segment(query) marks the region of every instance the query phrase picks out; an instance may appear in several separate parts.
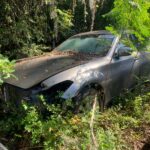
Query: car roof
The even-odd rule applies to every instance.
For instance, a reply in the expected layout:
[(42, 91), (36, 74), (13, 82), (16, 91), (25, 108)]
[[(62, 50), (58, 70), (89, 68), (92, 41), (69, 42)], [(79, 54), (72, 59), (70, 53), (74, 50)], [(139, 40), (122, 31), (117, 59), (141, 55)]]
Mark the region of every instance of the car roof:
[(98, 34), (107, 35), (113, 35), (108, 31), (104, 30), (100, 30), (98, 31), (93, 31), (81, 33), (74, 35), (73, 37), (79, 36), (90, 35), (100, 35)]

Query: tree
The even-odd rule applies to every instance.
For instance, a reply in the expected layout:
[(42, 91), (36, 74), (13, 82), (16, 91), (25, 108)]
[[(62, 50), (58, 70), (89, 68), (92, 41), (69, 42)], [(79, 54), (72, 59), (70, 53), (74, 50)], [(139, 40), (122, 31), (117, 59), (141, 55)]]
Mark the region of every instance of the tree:
[(149, 36), (150, 38), (150, 1), (148, 0), (115, 0), (114, 4), (114, 8), (107, 14), (105, 16), (109, 18), (112, 22), (110, 26), (106, 28), (109, 29), (111, 31), (121, 34), (125, 31), (127, 31), (133, 34), (137, 37), (139, 41), (144, 42)]
[[(0, 53), (7, 56), (11, 59), (16, 59), (33, 55), (38, 55), (42, 53), (42, 51), (48, 51), (70, 36), (80, 32), (83, 32), (91, 30), (97, 30), (104, 29), (108, 21), (101, 15), (108, 12), (112, 8), (113, 0), (26, 0), (22, 1), (18, 0), (1, 0), (0, 3)], [(42, 49), (43, 45), (47, 45), (47, 49)]]

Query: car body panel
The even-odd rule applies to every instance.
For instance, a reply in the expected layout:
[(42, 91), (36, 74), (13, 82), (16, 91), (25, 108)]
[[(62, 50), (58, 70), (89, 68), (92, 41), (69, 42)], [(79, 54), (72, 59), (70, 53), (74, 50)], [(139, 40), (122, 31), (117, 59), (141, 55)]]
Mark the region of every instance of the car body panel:
[(125, 56), (118, 59), (112, 59), (112, 60), (109, 67), (110, 67), (110, 74), (111, 78), (110, 87), (109, 87), (111, 92), (114, 96), (118, 94), (118, 90), (119, 91), (122, 89), (129, 87), (130, 80), (130, 76), (132, 69), (132, 68), (134, 64), (134, 58), (131, 56)]
[[(91, 83), (102, 82), (106, 76), (105, 72), (102, 71), (103, 69), (102, 65), (103, 66), (108, 65), (110, 60), (107, 58), (98, 58), (92, 62), (82, 65), (76, 67), (63, 72), (46, 80), (42, 82), (43, 87), (45, 87), (45, 90), (52, 87), (53, 86), (59, 83), (64, 81), (65, 80), (69, 80), (73, 81), (73, 83), (70, 87), (64, 94), (63, 98), (65, 98), (65, 99), (74, 97), (78, 93), (81, 88)], [(104, 73), (101, 73), (102, 72)]]

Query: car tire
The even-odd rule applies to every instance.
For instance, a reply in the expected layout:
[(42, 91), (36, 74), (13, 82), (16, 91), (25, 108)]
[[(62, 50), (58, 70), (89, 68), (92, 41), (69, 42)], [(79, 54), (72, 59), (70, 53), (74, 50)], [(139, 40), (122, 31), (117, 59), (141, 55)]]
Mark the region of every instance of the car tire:
[(96, 108), (99, 109), (100, 112), (103, 112), (105, 108), (105, 95), (103, 90), (101, 89), (97, 89), (94, 87), (86, 87), (80, 92), (79, 93), (73, 100), (73, 103), (74, 107), (73, 111), (75, 114), (89, 112), (92, 110), (94, 101), (95, 100), (95, 96), (97, 96), (97, 99)]

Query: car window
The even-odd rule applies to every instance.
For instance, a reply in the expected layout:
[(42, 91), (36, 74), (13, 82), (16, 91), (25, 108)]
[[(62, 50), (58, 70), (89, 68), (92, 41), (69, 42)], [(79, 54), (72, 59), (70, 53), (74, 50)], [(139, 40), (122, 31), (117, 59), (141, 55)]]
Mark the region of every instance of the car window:
[(63, 52), (71, 50), (74, 52), (93, 54), (104, 56), (107, 54), (112, 45), (114, 38), (114, 36), (112, 35), (85, 35), (81, 36), (77, 36), (70, 38), (64, 42), (59, 46), (55, 49), (60, 51)]
[(121, 43), (119, 43), (117, 47), (117, 52), (120, 57), (123, 56), (130, 56), (132, 52), (132, 49), (129, 47), (128, 47)]

